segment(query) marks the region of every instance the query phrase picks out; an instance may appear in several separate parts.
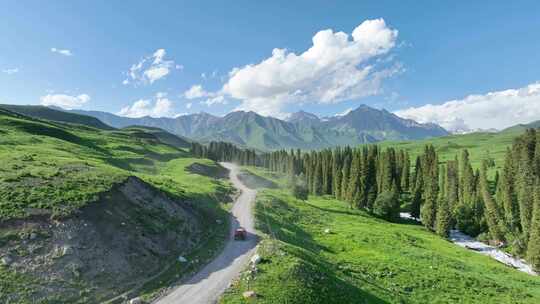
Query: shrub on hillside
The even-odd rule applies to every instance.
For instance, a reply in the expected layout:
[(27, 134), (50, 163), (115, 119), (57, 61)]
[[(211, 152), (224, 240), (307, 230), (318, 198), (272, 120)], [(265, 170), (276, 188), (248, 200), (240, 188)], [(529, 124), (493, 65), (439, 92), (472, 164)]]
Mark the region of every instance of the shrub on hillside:
[(400, 211), (398, 198), (395, 192), (389, 191), (384, 191), (378, 195), (374, 203), (373, 208), (373, 213), (378, 216), (387, 220), (393, 221), (399, 219), (399, 211)]
[(292, 188), (292, 190), (291, 190), (294, 197), (301, 200), (307, 200), (308, 198), (308, 191), (307, 187), (303, 184), (295, 184)]

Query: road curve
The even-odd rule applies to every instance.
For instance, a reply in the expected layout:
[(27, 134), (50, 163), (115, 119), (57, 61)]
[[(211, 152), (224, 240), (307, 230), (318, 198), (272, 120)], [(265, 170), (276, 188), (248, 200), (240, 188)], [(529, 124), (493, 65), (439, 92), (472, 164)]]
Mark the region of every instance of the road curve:
[[(258, 241), (255, 233), (252, 209), (256, 195), (256, 190), (250, 189), (241, 182), (238, 177), (239, 169), (237, 165), (230, 163), (222, 163), (220, 164), (229, 170), (229, 176), (232, 183), (241, 193), (234, 204), (232, 210), (232, 214), (230, 232), (230, 236), (222, 252), (212, 261), (185, 283), (179, 286), (167, 295), (157, 300), (155, 303), (162, 304), (200, 304), (215, 303), (233, 279), (244, 269), (250, 258), (253, 254)], [(244, 241), (233, 241), (233, 231), (240, 226), (244, 227), (248, 233), (248, 238)]]

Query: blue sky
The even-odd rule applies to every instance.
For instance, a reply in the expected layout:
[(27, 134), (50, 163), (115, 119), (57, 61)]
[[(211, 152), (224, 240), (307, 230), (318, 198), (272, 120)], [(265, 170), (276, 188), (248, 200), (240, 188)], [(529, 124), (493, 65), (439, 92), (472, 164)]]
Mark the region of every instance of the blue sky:
[[(263, 114), (280, 116), (301, 109), (324, 116), (343, 112), (362, 103), (392, 111), (417, 120), (437, 122), (448, 128), (481, 128), (500, 127), (500, 120), (492, 119), (495, 104), (500, 110), (495, 116), (514, 115), (505, 124), (540, 119), (540, 93), (536, 86), (540, 78), (540, 1), (474, 1), (409, 1), (278, 1), (162, 1), (153, 3), (142, 1), (3, 1), (0, 11), (0, 102), (18, 104), (60, 104), (68, 107), (107, 111), (132, 116), (148, 115), (167, 116), (204, 111), (220, 115), (236, 109), (254, 110)], [(318, 32), (331, 28), (322, 41), (323, 52), (299, 57), (313, 45), (312, 39)], [(333, 40), (339, 30), (348, 35), (347, 45), (328, 58), (327, 50), (335, 50)], [(361, 39), (354, 41), (352, 32), (363, 23)], [(131, 68), (145, 60), (133, 79), (128, 75)], [(143, 72), (153, 68), (164, 68), (168, 73), (147, 74)], [(202, 86), (190, 94), (184, 94), (195, 85)], [(483, 120), (474, 118), (487, 112), (491, 114)], [(384, 41), (377, 40), (373, 35), (384, 35)], [(287, 50), (272, 55), (275, 48)], [(442, 105), (430, 109), (426, 104)]]

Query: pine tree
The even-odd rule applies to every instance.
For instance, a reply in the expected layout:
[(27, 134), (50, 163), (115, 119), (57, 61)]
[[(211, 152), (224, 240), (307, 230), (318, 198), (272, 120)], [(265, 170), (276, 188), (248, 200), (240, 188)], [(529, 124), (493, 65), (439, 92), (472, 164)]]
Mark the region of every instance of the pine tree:
[(483, 216), (483, 210), (481, 206), (478, 193), (476, 188), (477, 181), (469, 159), (469, 154), (467, 150), (463, 150), (461, 154), (461, 159), (459, 163), (459, 201), (456, 205), (453, 210), (456, 226), (459, 230), (472, 236), (475, 236), (481, 232), (480, 223)]
[(323, 184), (323, 180), (322, 173), (323, 175), (322, 168), (322, 164), (320, 158), (317, 158), (313, 177), (313, 183), (312, 190), (314, 194), (319, 195), (323, 194)]
[(346, 199), (350, 204), (350, 206), (354, 206), (358, 204), (360, 187), (362, 170), (361, 169), (362, 164), (361, 163), (361, 157), (359, 151), (355, 151), (353, 155), (353, 159), (351, 165), (351, 170), (350, 174), (349, 183), (347, 190), (348, 190)]
[(414, 183), (412, 183), (413, 187), (413, 194), (411, 204), (411, 216), (415, 218), (420, 218), (420, 211), (422, 203), (423, 186), (422, 171), (421, 158), (417, 156), (415, 167), (415, 172), (413, 176)]
[(528, 242), (527, 259), (531, 264), (536, 271), (540, 271), (540, 181), (536, 180), (535, 189), (533, 211), (531, 226), (530, 235)]
[(341, 160), (342, 152), (341, 154), (341, 149), (339, 147), (334, 150), (332, 161), (332, 193), (335, 198), (339, 199), (340, 197), (341, 188), (342, 172), (341, 167), (342, 165)]
[(350, 155), (346, 155), (344, 159), (344, 163), (342, 172), (341, 191), (340, 197), (344, 200), (346, 199), (348, 191), (349, 180), (350, 176), (350, 166), (351, 164)]
[(473, 194), (475, 191), (475, 186), (474, 175), (472, 167), (469, 160), (469, 154), (466, 149), (462, 151), (460, 165), (462, 166), (460, 172), (461, 179), (460, 183), (461, 187), (460, 192), (460, 202), (466, 204), (471, 204), (473, 200)]
[(439, 171), (439, 195), (438, 199), (441, 200), (442, 200), (446, 199), (447, 183), (447, 166), (443, 165), (441, 165)]
[(435, 232), (442, 237), (448, 237), (451, 226), (451, 217), (450, 210), (448, 202), (447, 191), (448, 190), (447, 185), (448, 181), (447, 168), (446, 166), (442, 166), (440, 174), (440, 186), (439, 197), (437, 202), (436, 215), (435, 228)]
[(499, 223), (499, 219), (501, 218), (497, 205), (492, 196), (489, 190), (489, 187), (486, 175), (487, 173), (487, 165), (485, 160), (482, 164), (482, 168), (480, 176), (480, 189), (484, 205), (485, 216), (488, 226), (491, 237), (496, 240), (504, 240), (504, 235), (502, 231), (501, 226)]
[(497, 195), (500, 203), (504, 211), (504, 221), (510, 232), (514, 233), (518, 233), (520, 229), (520, 223), (519, 208), (514, 186), (514, 176), (515, 174), (513, 169), (512, 154), (511, 150), (507, 148), (503, 170), (498, 183)]
[(372, 210), (373, 205), (378, 195), (377, 188), (376, 173), (376, 169), (377, 147), (373, 146), (366, 152), (367, 156), (366, 155), (365, 174), (365, 182), (364, 186), (366, 198), (366, 207), (368, 210)]
[(409, 191), (410, 189), (410, 170), (411, 164), (409, 154), (407, 151), (404, 155), (401, 173), (400, 183), (401, 181), (401, 187), (403, 191)]
[(449, 208), (451, 212), (456, 208), (454, 207), (458, 204), (459, 196), (459, 173), (457, 160), (452, 161), (447, 161), (447, 169), (446, 188), (445, 193), (446, 191), (446, 197)]
[(381, 178), (379, 192), (390, 191), (394, 183), (395, 177), (395, 154), (393, 153), (393, 149), (387, 149), (382, 155), (382, 159), (380, 168), (381, 172), (380, 177)]
[(532, 164), (528, 147), (524, 145), (519, 154), (519, 170), (517, 195), (518, 199), (520, 219), (521, 228), (526, 240), (528, 238), (530, 230), (530, 225), (532, 216), (533, 190), (533, 186), (534, 180)]
[(451, 227), (451, 215), (449, 206), (447, 198), (444, 197), (438, 201), (436, 216), (436, 225), (435, 229), (436, 233), (442, 237), (448, 237)]
[(431, 229), (435, 228), (437, 201), (439, 188), (438, 171), (438, 159), (434, 148), (431, 144), (425, 147), (425, 151), (423, 157), (423, 176), (422, 176), (424, 184), (423, 189), (424, 190), (423, 197), (424, 201), (421, 207), (420, 218), (425, 227)]
[(322, 169), (322, 189), (321, 193), (324, 194), (331, 194), (332, 192), (331, 188), (332, 184), (332, 178), (331, 163), (330, 158), (331, 160), (331, 155), (329, 151), (325, 150), (320, 153), (321, 157)]

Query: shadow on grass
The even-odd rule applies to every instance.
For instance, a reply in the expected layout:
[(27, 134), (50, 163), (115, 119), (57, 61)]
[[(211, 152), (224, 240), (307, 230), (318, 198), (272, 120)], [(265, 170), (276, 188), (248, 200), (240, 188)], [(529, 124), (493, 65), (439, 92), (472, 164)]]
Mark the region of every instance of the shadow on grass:
[[(282, 241), (308, 250), (316, 254), (322, 251), (330, 252), (329, 248), (318, 243), (312, 238), (310, 234), (296, 224), (300, 211), (296, 208), (276, 198), (272, 198), (271, 200), (265, 202), (261, 202), (261, 204), (272, 204), (269, 206), (265, 206), (263, 210), (264, 214), (257, 214), (261, 220), (264, 220), (264, 223), (260, 223), (260, 229), (266, 233)], [(260, 213), (261, 209), (257, 209), (256, 213)]]
[[(309, 276), (314, 276), (318, 278), (321, 290), (314, 290), (314, 292), (321, 292), (320, 303), (390, 303), (385, 300), (353, 284), (341, 276), (335, 265), (324, 260), (320, 255), (322, 252), (333, 253), (328, 247), (316, 242), (309, 233), (297, 224), (301, 215), (301, 211), (295, 207), (287, 203), (276, 198), (272, 198), (258, 204), (265, 204), (264, 208), (257, 209), (259, 221), (265, 223), (260, 223), (260, 229), (287, 245), (283, 249), (301, 260), (304, 265)], [(324, 212), (334, 212), (342, 214), (359, 215), (358, 213), (322, 208), (312, 205), (308, 203), (309, 206)], [(390, 292), (384, 288), (366, 280), (361, 280), (387, 293)], [(320, 288), (315, 286), (308, 284), (313, 288)], [(295, 300), (290, 303), (297, 303)], [(396, 296), (392, 293), (392, 297)], [(306, 279), (301, 277), (301, 280)]]
[(238, 176), (238, 177), (244, 184), (250, 188), (255, 189), (265, 188), (274, 189), (278, 188), (278, 185), (272, 181), (246, 170), (243, 170)]
[(304, 203), (308, 206), (313, 207), (311, 208), (317, 209), (321, 211), (333, 213), (337, 214), (352, 215), (359, 216), (363, 215), (359, 210), (357, 211), (352, 211), (354, 210), (349, 211), (333, 209), (320, 207), (312, 204), (306, 201)]

